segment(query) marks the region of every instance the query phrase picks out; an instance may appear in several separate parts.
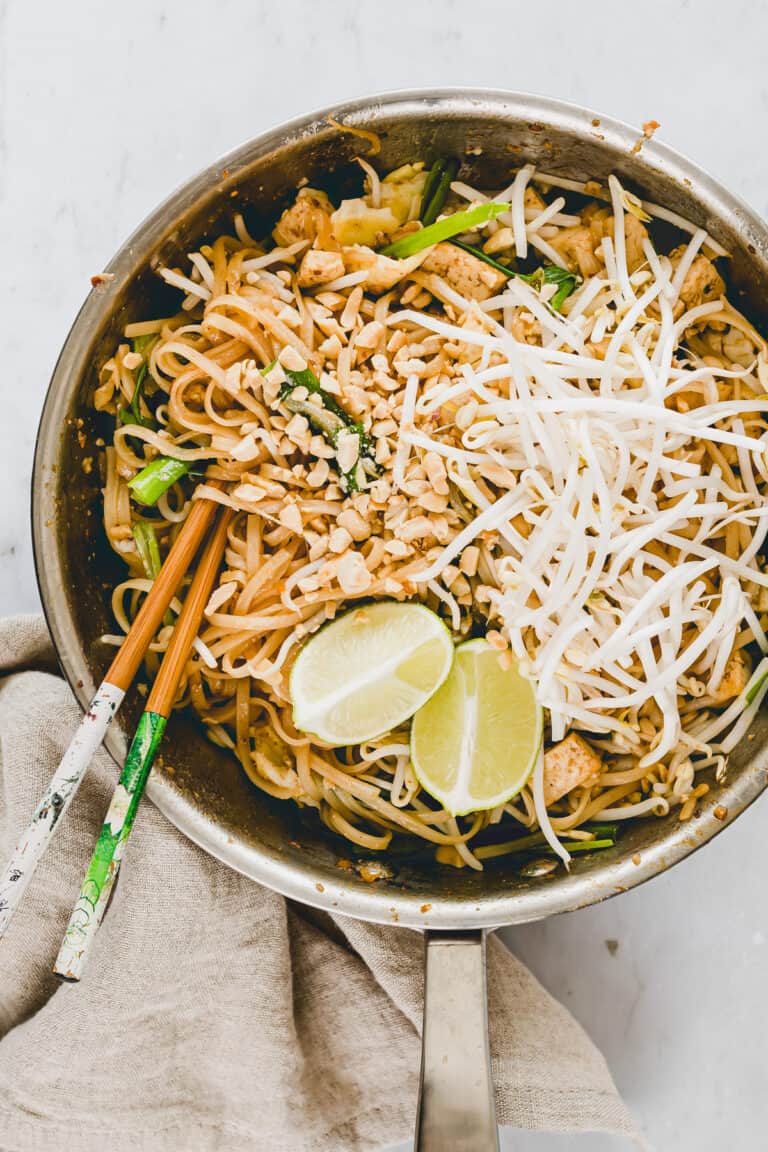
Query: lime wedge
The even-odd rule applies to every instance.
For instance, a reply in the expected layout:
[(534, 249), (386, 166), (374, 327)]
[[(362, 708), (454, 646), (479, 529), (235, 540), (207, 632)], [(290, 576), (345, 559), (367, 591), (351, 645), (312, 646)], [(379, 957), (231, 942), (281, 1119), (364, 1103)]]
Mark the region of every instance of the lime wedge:
[(542, 738), (543, 714), (537, 702), (534, 685), (521, 676), (515, 664), (502, 670), (498, 652), (483, 640), (473, 640), (457, 647), (452, 670), (444, 684), (415, 715), (411, 731), (411, 757), (414, 770), (423, 788), (454, 816), (489, 809), (505, 802), (521, 790), (531, 774)]
[(381, 601), (351, 610), (329, 624), (309, 640), (300, 651), (290, 675), (290, 693), (295, 727), (333, 745), (357, 744), (397, 727), (414, 714), (445, 681), (453, 662), (454, 648), (450, 633), (439, 617), (421, 604)]

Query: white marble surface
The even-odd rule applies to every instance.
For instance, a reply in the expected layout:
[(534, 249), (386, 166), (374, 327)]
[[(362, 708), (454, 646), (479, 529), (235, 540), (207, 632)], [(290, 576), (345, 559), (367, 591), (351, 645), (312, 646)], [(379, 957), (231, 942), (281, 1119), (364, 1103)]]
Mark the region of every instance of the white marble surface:
[[(662, 122), (661, 139), (685, 151), (768, 215), (768, 150), (764, 147), (768, 100), (765, 60), (768, 8), (755, 0), (619, 3), (602, 0), (546, 5), (511, 0), (429, 3), (418, 0), (279, 0), (143, 0), (107, 5), (94, 0), (0, 0), (0, 204), (2, 355), (0, 378), (0, 613), (37, 609), (27, 511), (31, 459), (38, 414), (53, 362), (90, 280), (136, 223), (173, 187), (216, 156), (271, 125), (325, 103), (388, 88), (456, 84), (517, 88), (569, 98), (638, 124), (652, 116)], [(728, 1144), (749, 1151), (768, 1147), (766, 970), (768, 926), (764, 876), (768, 873), (768, 806), (763, 801), (706, 850), (651, 885), (595, 909), (507, 932), (506, 939), (553, 993), (567, 1004), (603, 1049), (621, 1088), (655, 1148), (667, 1152), (713, 1152)], [(507, 1145), (523, 1152), (619, 1152), (615, 1141), (511, 1134)], [(614, 955), (605, 941), (619, 941)]]

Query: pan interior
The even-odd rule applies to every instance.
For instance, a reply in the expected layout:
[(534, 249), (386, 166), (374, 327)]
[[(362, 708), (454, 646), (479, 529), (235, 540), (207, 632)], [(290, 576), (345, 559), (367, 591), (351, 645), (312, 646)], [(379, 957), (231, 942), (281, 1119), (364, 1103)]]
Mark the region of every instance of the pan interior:
[[(159, 263), (183, 264), (185, 255), (222, 230), (231, 229), (233, 210), (242, 211), (252, 235), (265, 235), (302, 180), (336, 197), (358, 193), (362, 174), (353, 159), (366, 143), (329, 125), (324, 114), (294, 124), (248, 144), (184, 186), (143, 225), (109, 265), (114, 278), (93, 291), (74, 326), (57, 365), (41, 422), (34, 476), (33, 521), (40, 593), (64, 669), (83, 705), (109, 663), (111, 653), (98, 638), (113, 629), (109, 592), (124, 570), (102, 533), (96, 439), (107, 430), (89, 404), (99, 365), (109, 356), (127, 322), (175, 311), (179, 301), (153, 272)], [(208, 743), (192, 716), (175, 714), (149, 787), (152, 799), (191, 838), (235, 868), (298, 899), (371, 919), (442, 928), (521, 921), (588, 904), (638, 883), (685, 856), (741, 811), (764, 788), (766, 717), (761, 715), (750, 739), (735, 751), (726, 783), (713, 786), (703, 811), (688, 825), (679, 825), (674, 816), (633, 823), (614, 850), (576, 859), (570, 874), (526, 879), (508, 859), (489, 864), (483, 872), (435, 867), (424, 854), (386, 853), (388, 875), (371, 885), (338, 863), (350, 857), (350, 846), (328, 835), (310, 811), (269, 799), (250, 784), (234, 757)], [(614, 170), (633, 191), (706, 226), (731, 253), (729, 294), (759, 325), (768, 295), (768, 239), (764, 226), (747, 209), (683, 159), (652, 143), (635, 150), (638, 132), (557, 102), (505, 94), (448, 92), (394, 96), (331, 110), (335, 118), (375, 129), (382, 141), (375, 163), (384, 171), (418, 158), (452, 155), (462, 158), (462, 177), (482, 187), (502, 187), (521, 164), (532, 160), (542, 170), (578, 179), (604, 178)], [(111, 754), (120, 761), (142, 702), (131, 692), (107, 743)], [(714, 808), (727, 808), (725, 822), (714, 818)]]

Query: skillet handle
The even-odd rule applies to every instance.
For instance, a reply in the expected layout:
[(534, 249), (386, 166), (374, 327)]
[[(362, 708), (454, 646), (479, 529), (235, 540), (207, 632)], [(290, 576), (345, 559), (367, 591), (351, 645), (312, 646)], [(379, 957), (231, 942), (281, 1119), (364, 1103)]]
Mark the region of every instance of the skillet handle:
[(417, 1114), (415, 1152), (499, 1152), (488, 1038), (485, 931), (426, 932), (425, 985), (420, 1094)]

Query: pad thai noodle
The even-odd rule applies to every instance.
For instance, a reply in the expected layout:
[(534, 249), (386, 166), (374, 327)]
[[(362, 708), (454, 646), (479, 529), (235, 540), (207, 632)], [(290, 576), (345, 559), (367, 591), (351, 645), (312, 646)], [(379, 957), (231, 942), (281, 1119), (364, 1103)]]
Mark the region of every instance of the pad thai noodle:
[[(584, 183), (521, 167), (503, 189), (482, 189), (461, 180), (458, 162), (414, 162), (382, 175), (361, 158), (361, 196), (334, 203), (322, 190), (301, 186), (266, 240), (250, 236), (244, 218), (159, 275), (180, 294), (177, 313), (135, 322), (100, 373), (94, 406), (115, 419), (104, 457), (104, 524), (109, 542), (129, 568), (111, 599), (121, 641), (194, 499), (205, 497), (235, 509), (224, 563), (176, 703), (193, 708), (213, 743), (231, 750), (254, 785), (270, 796), (314, 810), (332, 833), (367, 853), (411, 842), (429, 848), (441, 863), (480, 868), (488, 858), (534, 849), (560, 856), (612, 842), (622, 821), (674, 814), (688, 820), (754, 717), (768, 687), (768, 576), (762, 549), (768, 527), (768, 359), (765, 340), (726, 297), (727, 254), (708, 234), (662, 207), (640, 201), (615, 178)], [(409, 756), (409, 724), (355, 747), (333, 748), (294, 727), (287, 679), (298, 649), (323, 625), (354, 604), (380, 600), (419, 600), (441, 616), (456, 640), (481, 635), (532, 682), (545, 716), (544, 743), (529, 781), (510, 801), (492, 810), (454, 817), (420, 787)], [(177, 601), (147, 656), (150, 678), (168, 644)]]

